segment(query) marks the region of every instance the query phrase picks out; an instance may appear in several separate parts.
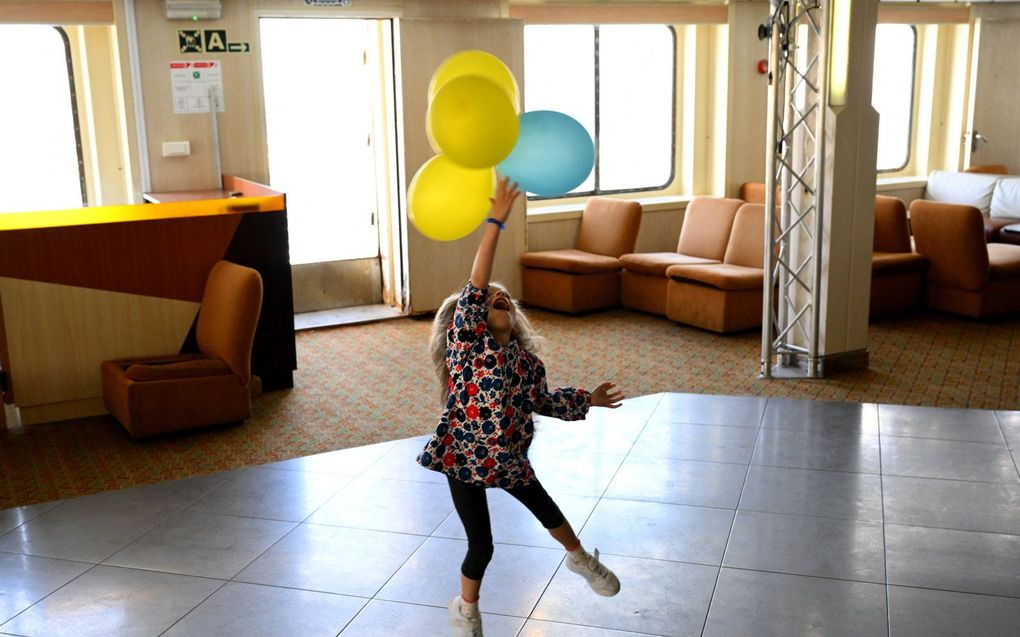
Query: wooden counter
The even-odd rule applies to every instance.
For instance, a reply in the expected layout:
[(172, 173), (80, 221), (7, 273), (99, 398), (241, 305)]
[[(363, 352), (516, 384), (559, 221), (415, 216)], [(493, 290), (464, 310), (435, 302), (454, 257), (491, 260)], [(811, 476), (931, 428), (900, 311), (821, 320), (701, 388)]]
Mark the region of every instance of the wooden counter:
[(213, 264), (224, 259), (259, 270), (264, 282), (264, 301), (253, 349), (253, 373), (261, 377), (265, 391), (292, 387), (296, 358), (285, 196), (258, 184), (224, 177), (226, 192), (239, 192), (243, 196), (195, 201), (196, 193), (181, 194), (176, 202), (0, 215), (0, 366), (8, 376), (4, 400), (15, 405), (22, 425), (104, 414), (99, 366), (104, 359), (196, 351), (195, 323), (207, 275)]

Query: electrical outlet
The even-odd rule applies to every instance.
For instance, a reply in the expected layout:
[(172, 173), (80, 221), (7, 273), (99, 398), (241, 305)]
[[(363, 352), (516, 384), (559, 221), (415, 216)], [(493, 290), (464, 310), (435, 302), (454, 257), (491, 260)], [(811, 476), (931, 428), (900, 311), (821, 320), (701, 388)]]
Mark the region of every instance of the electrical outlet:
[(190, 155), (190, 141), (176, 141), (172, 142), (162, 142), (162, 151), (163, 157), (173, 157), (186, 156)]

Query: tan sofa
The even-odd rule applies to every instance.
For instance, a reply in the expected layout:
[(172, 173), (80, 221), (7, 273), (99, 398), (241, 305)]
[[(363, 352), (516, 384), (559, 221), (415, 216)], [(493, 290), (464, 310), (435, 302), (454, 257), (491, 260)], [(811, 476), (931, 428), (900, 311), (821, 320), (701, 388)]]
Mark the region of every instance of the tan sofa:
[(617, 306), (620, 302), (621, 255), (633, 252), (641, 222), (642, 206), (637, 202), (598, 197), (591, 197), (583, 212), (577, 239), (573, 249), (530, 252), (521, 255), (523, 294), (523, 302), (529, 305), (570, 313), (577, 313)]
[(900, 198), (878, 195), (875, 199), (875, 217), (869, 316), (873, 318), (904, 314), (920, 308), (923, 302), (924, 276), (928, 266), (927, 258), (912, 249), (906, 207)]
[(674, 265), (700, 265), (721, 263), (724, 257), (734, 218), (738, 209), (744, 202), (734, 199), (700, 197), (692, 200), (686, 207), (676, 252), (642, 253), (630, 253), (619, 257), (624, 269), (621, 276), (621, 304), (625, 307), (662, 316), (666, 315), (667, 295), (667, 269)]
[(973, 206), (914, 199), (910, 206), (911, 225), (917, 250), (930, 260), (930, 268), (927, 279), (927, 305), (933, 308), (978, 318), (1020, 312), (1020, 246), (1000, 243), (985, 243), (985, 221), (979, 209)]
[(743, 204), (736, 213), (722, 263), (705, 265), (675, 265), (667, 268), (667, 317), (674, 321), (721, 333), (736, 331), (761, 325), (764, 275), (764, 240), (765, 206), (761, 204)]

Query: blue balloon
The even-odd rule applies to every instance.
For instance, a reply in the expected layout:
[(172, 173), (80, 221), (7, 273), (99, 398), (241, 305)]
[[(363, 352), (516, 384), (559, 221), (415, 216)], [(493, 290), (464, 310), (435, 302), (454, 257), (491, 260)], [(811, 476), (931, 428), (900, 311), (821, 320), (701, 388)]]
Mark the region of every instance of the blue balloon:
[(517, 142), (509, 156), (496, 166), (499, 172), (518, 183), (520, 189), (540, 196), (554, 197), (564, 195), (585, 181), (593, 168), (595, 159), (594, 144), (589, 134), (577, 120), (561, 112), (545, 110), (524, 112), (520, 116), (520, 126)]

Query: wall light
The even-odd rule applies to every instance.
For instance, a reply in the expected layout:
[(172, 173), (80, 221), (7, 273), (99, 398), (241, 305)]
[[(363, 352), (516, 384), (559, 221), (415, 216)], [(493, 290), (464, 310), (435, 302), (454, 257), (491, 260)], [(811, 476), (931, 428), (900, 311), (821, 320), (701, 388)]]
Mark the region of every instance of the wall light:
[(849, 60), (849, 36), (851, 16), (851, 0), (830, 0), (829, 59), (829, 89), (828, 102), (830, 107), (842, 107), (846, 105), (846, 96)]

